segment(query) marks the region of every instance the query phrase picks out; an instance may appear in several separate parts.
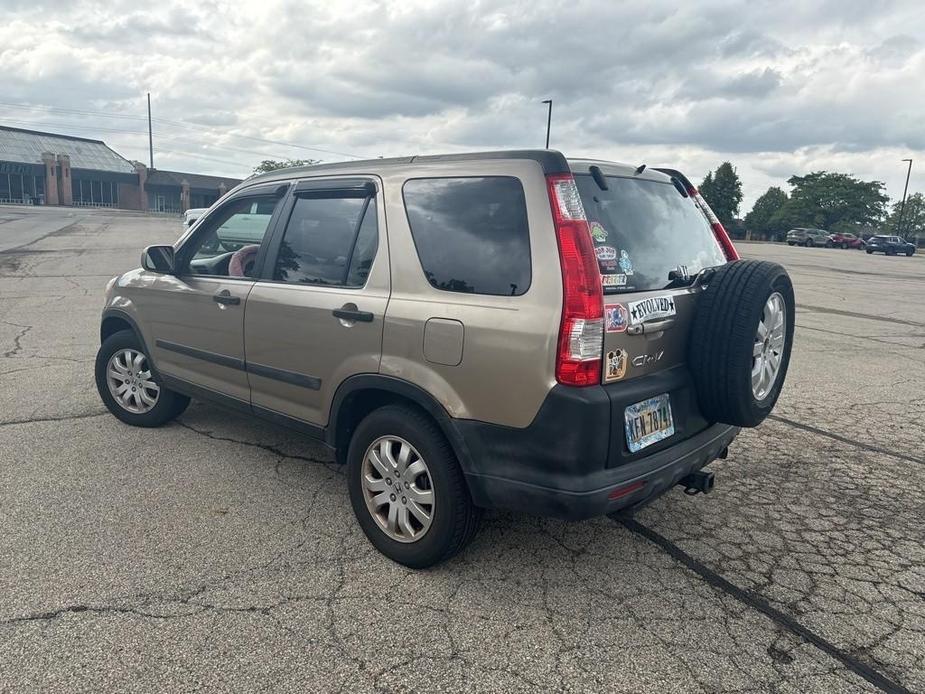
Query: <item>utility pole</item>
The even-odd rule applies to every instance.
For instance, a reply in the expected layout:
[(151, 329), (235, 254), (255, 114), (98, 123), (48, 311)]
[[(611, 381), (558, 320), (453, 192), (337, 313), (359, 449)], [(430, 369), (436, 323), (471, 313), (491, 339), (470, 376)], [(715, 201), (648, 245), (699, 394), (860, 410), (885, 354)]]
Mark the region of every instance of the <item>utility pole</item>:
[(147, 93), (148, 128), (149, 134), (149, 160), (150, 168), (154, 170), (153, 151), (153, 136), (152, 131), (151, 108), (151, 102), (150, 93)]
[(548, 105), (547, 129), (546, 130), (546, 141), (545, 148), (549, 150), (550, 138), (551, 121), (552, 105), (552, 99), (548, 99), (541, 102)]
[(904, 238), (902, 234), (902, 227), (904, 214), (904, 210), (907, 194), (913, 159), (909, 159), (903, 159), (902, 162), (908, 162), (907, 176), (906, 178), (904, 190), (897, 227), (897, 236)]

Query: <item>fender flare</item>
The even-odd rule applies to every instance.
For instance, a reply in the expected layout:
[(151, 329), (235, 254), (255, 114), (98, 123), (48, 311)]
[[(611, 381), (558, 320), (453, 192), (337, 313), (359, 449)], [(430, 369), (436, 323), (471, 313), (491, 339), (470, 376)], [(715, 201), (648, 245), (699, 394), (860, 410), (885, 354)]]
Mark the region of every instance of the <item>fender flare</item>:
[(463, 437), (456, 426), (455, 421), (441, 404), (429, 393), (417, 385), (399, 378), (377, 374), (358, 374), (347, 378), (338, 387), (332, 399), (328, 426), (326, 430), (326, 443), (335, 449), (339, 447), (345, 448), (349, 441), (337, 441), (338, 421), (343, 413), (345, 400), (352, 394), (358, 391), (372, 389), (389, 392), (411, 401), (433, 417), (441, 431), (446, 437), (458, 459), (464, 472), (471, 469), (470, 463), (471, 457)]

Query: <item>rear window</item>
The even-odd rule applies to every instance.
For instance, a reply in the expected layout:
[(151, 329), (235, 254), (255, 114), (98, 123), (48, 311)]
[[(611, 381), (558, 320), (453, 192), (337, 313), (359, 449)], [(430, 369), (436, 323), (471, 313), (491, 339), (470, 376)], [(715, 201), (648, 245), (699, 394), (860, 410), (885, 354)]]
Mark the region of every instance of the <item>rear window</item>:
[(590, 175), (576, 175), (575, 178), (589, 222), (604, 286), (604, 293), (663, 289), (670, 284), (669, 272), (680, 269), (692, 276), (705, 268), (725, 264), (726, 260), (709, 224), (692, 199), (683, 197), (673, 184), (655, 181), (612, 176), (606, 176), (608, 190), (602, 190)]
[(494, 295), (520, 295), (526, 292), (531, 282), (531, 269), (529, 233), (524, 192), (519, 179), (511, 177), (474, 177), (470, 178), (436, 178), (407, 180), (403, 188), (403, 196), (413, 240), (425, 275), (430, 284), (439, 290)]

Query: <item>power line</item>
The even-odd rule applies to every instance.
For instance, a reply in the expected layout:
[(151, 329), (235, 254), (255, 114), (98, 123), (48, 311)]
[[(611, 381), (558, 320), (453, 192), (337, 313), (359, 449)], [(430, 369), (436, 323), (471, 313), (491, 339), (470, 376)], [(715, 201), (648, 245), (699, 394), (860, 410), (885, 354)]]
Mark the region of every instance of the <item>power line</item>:
[[(183, 138), (172, 135), (159, 134), (158, 139), (176, 142), (182, 142), (227, 151), (234, 151), (242, 153), (274, 158), (283, 159), (288, 158), (278, 153), (271, 153), (255, 150), (238, 148), (231, 146)], [(40, 126), (47, 126), (92, 133), (147, 135), (147, 131), (141, 131), (64, 123), (45, 121), (38, 124)], [(5, 119), (3, 122), (35, 127), (36, 122)]]
[[(145, 117), (107, 112), (39, 105), (21, 104), (6, 102), (0, 102), (0, 106), (15, 109), (44, 111), (48, 112), (130, 120), (146, 122)], [(229, 137), (235, 137), (262, 143), (288, 147), (358, 159), (363, 159), (363, 156), (332, 150), (309, 146), (283, 141), (269, 139), (229, 132), (224, 132), (223, 135)], [(213, 133), (217, 132), (215, 126), (210, 126), (159, 118), (153, 118), (153, 123), (183, 128), (198, 129)], [(104, 132), (101, 128), (99, 132)]]

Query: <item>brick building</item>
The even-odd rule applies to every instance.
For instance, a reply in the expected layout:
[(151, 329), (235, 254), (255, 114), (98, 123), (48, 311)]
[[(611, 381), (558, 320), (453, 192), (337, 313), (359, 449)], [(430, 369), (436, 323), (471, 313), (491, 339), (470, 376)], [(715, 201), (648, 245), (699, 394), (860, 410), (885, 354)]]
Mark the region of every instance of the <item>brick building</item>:
[(106, 207), (125, 209), (180, 213), (192, 207), (208, 207), (229, 189), (240, 183), (240, 179), (149, 169), (140, 163), (127, 160), (99, 140), (0, 126), (0, 203)]

